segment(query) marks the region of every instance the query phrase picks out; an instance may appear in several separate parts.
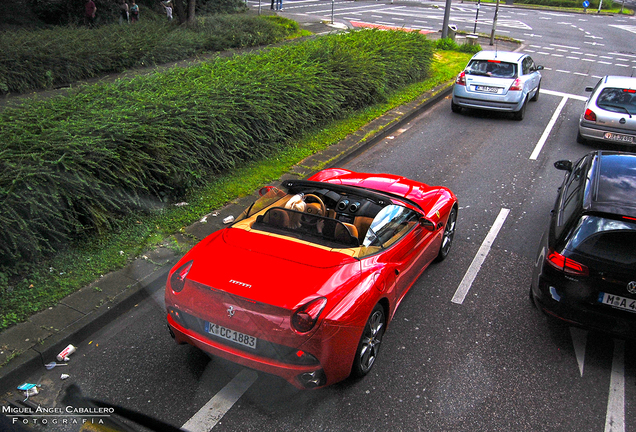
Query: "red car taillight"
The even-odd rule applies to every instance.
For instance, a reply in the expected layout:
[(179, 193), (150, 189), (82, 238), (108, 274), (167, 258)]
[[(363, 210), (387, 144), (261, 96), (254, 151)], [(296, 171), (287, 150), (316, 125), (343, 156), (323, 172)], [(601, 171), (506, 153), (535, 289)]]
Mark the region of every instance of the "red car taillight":
[(465, 72), (463, 71), (457, 76), (455, 84), (460, 85), (466, 86), (465, 76)]
[(295, 330), (302, 333), (306, 333), (312, 329), (325, 306), (328, 300), (322, 296), (309, 302), (302, 306), (292, 315), (291, 322), (292, 325)]
[(567, 274), (577, 276), (589, 276), (589, 271), (588, 267), (573, 260), (565, 257), (561, 254), (550, 249), (548, 255), (545, 260), (553, 267)]
[(170, 279), (170, 283), (171, 289), (175, 292), (180, 292), (184, 288), (186, 276), (187, 276), (192, 266), (193, 261), (188, 261), (180, 267), (171, 275)]
[(509, 87), (509, 91), (521, 91), (523, 90), (523, 86), (521, 81), (518, 77), (512, 84), (510, 88)]
[(590, 109), (586, 109), (584, 116), (584, 119), (590, 121), (596, 121), (596, 117), (595, 113), (591, 110)]

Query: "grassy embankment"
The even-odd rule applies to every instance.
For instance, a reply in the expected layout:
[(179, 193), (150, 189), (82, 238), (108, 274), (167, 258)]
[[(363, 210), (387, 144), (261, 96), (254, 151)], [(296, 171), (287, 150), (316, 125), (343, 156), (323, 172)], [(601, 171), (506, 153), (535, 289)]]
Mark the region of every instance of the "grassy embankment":
[[(433, 43), (414, 33), (365, 31), (343, 36), (331, 36), (271, 50), (265, 53), (222, 59), (185, 69), (177, 68), (150, 76), (87, 87), (61, 98), (33, 102), (0, 113), (0, 137), (5, 175), (0, 175), (0, 214), (5, 222), (3, 264), (0, 273), (0, 330), (21, 321), (109, 271), (117, 269), (157, 244), (177, 245), (172, 234), (234, 198), (248, 194), (261, 185), (278, 178), (300, 160), (336, 142), (388, 110), (409, 101), (438, 84), (452, 79), (471, 55), (448, 51), (434, 53)], [(185, 200), (189, 205), (176, 208), (168, 203)]]
[(64, 86), (88, 79), (133, 68), (147, 67), (192, 58), (205, 53), (267, 45), (282, 41), (287, 38), (305, 35), (296, 22), (277, 16), (242, 15), (216, 15), (201, 17), (195, 27), (184, 27), (161, 20), (143, 20), (133, 25), (123, 25), (113, 24), (91, 29), (83, 27), (59, 27), (41, 30), (22, 30), (14, 32), (0, 32), (0, 93), (24, 93), (35, 90)]

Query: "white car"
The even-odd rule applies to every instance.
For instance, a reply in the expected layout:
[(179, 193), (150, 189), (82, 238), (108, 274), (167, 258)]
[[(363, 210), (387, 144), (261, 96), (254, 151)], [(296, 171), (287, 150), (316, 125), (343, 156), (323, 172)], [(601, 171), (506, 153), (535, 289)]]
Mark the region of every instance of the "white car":
[(636, 77), (605, 76), (593, 87), (588, 87), (584, 90), (592, 92), (580, 117), (577, 142), (583, 143), (587, 140), (591, 140), (631, 145), (636, 144)]
[(522, 53), (494, 51), (481, 51), (473, 56), (464, 70), (457, 76), (453, 89), (451, 108), (454, 113), (461, 112), (462, 108), (470, 108), (512, 112), (516, 120), (523, 120), (528, 100), (538, 100), (540, 90), (541, 78), (540, 70), (543, 70), (543, 66), (538, 66), (529, 55)]

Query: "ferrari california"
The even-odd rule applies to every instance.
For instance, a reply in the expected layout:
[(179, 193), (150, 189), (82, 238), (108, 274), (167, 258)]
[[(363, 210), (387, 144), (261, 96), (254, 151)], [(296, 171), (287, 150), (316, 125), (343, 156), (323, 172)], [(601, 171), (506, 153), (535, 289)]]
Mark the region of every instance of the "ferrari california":
[(395, 175), (358, 173), (342, 169), (326, 169), (305, 180), (289, 180), (276, 187), (263, 188), (258, 199), (240, 214), (231, 225), (208, 236), (188, 252), (169, 273), (165, 293), (168, 327), (176, 343), (188, 343), (208, 353), (259, 371), (280, 376), (299, 389), (323, 387), (345, 379), (351, 375), (361, 378), (371, 370), (378, 356), (383, 336), (400, 303), (411, 286), (430, 263), (444, 259), (450, 251), (456, 226), (458, 206), (456, 196), (446, 187), (431, 186)]

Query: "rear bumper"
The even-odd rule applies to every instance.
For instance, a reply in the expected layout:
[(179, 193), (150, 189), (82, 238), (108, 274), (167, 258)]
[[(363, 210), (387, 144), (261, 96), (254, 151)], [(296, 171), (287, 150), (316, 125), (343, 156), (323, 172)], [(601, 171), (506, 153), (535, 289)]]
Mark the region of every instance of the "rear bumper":
[[(611, 129), (599, 127), (593, 123), (582, 121), (579, 122), (579, 134), (585, 139), (625, 145), (636, 145), (636, 132), (627, 130), (624, 131), (619, 129)], [(618, 134), (622, 137), (627, 137), (627, 139), (606, 138), (608, 133)]]
[(519, 111), (523, 104), (523, 99), (520, 101), (512, 101), (489, 99), (490, 100), (482, 99), (478, 99), (468, 96), (460, 96), (453, 94), (453, 103), (463, 108), (488, 109), (486, 110), (513, 112)]
[(534, 302), (541, 311), (547, 315), (576, 326), (611, 334), (623, 338), (632, 339), (636, 338), (636, 314), (616, 310), (609, 308), (592, 306), (585, 302), (570, 298), (565, 290), (550, 284), (544, 279), (540, 278), (536, 287), (533, 287), (532, 294)]
[(362, 330), (355, 327), (339, 326), (323, 322), (320, 329), (308, 342), (297, 348), (309, 352), (319, 360), (319, 364), (305, 365), (299, 365), (284, 363), (275, 359), (259, 356), (207, 338), (200, 334), (183, 326), (174, 320), (172, 316), (167, 315), (168, 325), (176, 342), (180, 344), (187, 343), (196, 347), (207, 353), (211, 354), (252, 369), (281, 377), (300, 390), (309, 388), (301, 378), (307, 374), (319, 377), (322, 373), (326, 378), (319, 388), (346, 379), (350, 374), (353, 359)]

